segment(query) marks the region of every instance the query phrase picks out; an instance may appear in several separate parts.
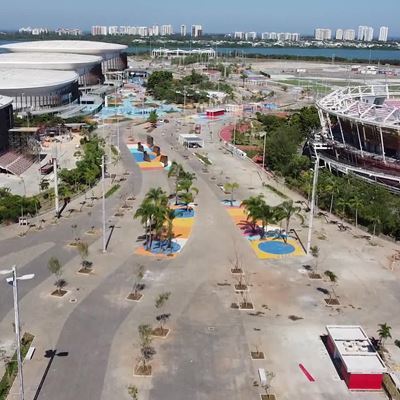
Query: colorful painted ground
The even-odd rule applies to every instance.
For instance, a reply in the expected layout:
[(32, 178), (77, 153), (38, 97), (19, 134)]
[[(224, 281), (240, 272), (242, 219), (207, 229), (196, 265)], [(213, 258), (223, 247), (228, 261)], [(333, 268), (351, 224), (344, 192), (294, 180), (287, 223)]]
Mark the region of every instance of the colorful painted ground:
[(127, 144), (128, 148), (135, 160), (139, 167), (143, 170), (164, 170), (164, 165), (160, 161), (160, 156), (158, 156), (147, 146), (143, 144), (144, 149), (150, 157), (151, 161), (144, 161), (144, 153), (138, 150), (138, 144)]
[(261, 239), (260, 234), (261, 227), (257, 226), (255, 229), (247, 220), (246, 210), (240, 206), (240, 202), (236, 201), (231, 204), (230, 201), (222, 201), (223, 204), (229, 214), (241, 231), (244, 236), (249, 240), (251, 246), (259, 259), (280, 259), (287, 256), (303, 256), (305, 253), (300, 243), (296, 238), (289, 236), (285, 242), (278, 226), (268, 226), (265, 238)]
[(187, 242), (191, 234), (195, 216), (195, 210), (191, 204), (186, 210), (186, 206), (179, 205), (177, 206), (173, 205), (171, 208), (175, 209), (175, 218), (173, 221), (173, 226), (174, 238), (171, 244), (166, 239), (153, 241), (151, 248), (146, 249), (144, 245), (138, 248), (135, 252), (137, 255), (164, 257), (175, 257), (180, 253)]

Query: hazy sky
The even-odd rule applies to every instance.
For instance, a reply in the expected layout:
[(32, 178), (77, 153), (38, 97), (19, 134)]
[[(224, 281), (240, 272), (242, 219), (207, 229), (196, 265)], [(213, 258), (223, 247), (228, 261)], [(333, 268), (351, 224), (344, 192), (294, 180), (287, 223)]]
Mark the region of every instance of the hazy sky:
[(0, 18), (0, 30), (13, 29), (23, 26), (72, 27), (87, 29), (92, 25), (130, 25), (173, 24), (176, 30), (180, 24), (202, 24), (206, 32), (257, 31), (297, 31), (301, 33), (312, 33), (315, 27), (344, 28), (355, 28), (359, 25), (370, 25), (376, 28), (382, 25), (389, 26), (391, 35), (400, 36), (400, 0), (335, 0), (331, 1), (319, 0), (208, 0), (50, 0), (1, 1)]

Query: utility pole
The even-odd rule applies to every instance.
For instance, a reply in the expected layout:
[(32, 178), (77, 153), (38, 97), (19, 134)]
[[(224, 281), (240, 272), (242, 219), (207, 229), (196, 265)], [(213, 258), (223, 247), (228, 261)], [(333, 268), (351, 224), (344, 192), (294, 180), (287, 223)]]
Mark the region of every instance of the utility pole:
[(120, 132), (119, 115), (119, 111), (117, 111), (117, 146), (119, 152), (120, 150)]
[(24, 400), (24, 386), (22, 364), (21, 346), (20, 323), (19, 315), (18, 294), (18, 280), (28, 280), (33, 279), (35, 275), (33, 274), (24, 275), (20, 277), (17, 276), (17, 270), (15, 264), (10, 270), (6, 270), (0, 271), (0, 275), (7, 275), (12, 274), (13, 277), (7, 278), (7, 283), (12, 283), (13, 289), (14, 313), (14, 319), (17, 350), (18, 376), (19, 374), (19, 396), (20, 400)]
[(319, 156), (317, 153), (316, 156), (314, 170), (313, 182), (312, 193), (311, 204), (310, 208), (309, 225), (308, 235), (307, 246), (307, 254), (311, 254), (310, 253), (312, 234), (313, 224), (314, 214), (315, 204), (316, 190), (318, 181), (319, 165)]
[(263, 154), (263, 159), (262, 164), (263, 166), (263, 170), (265, 170), (265, 162), (266, 156), (265, 158), (266, 150), (266, 138), (267, 134), (268, 133), (264, 132), (264, 137)]
[(58, 184), (58, 180), (57, 161), (57, 148), (55, 156), (53, 156), (53, 163), (54, 179), (54, 183), (55, 203), (55, 212), (56, 216), (58, 216), (59, 210), (59, 201)]
[(102, 229), (103, 233), (102, 240), (102, 252), (106, 254), (106, 225), (105, 204), (105, 155), (103, 155), (102, 158), (101, 171), (102, 169), (102, 221)]

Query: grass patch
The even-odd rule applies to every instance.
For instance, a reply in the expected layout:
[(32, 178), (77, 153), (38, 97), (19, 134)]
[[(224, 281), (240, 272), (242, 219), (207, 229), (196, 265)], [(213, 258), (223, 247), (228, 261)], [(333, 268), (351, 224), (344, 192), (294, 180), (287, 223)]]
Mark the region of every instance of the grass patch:
[(208, 159), (209, 158), (199, 153), (194, 153), (198, 159), (202, 161), (204, 164), (209, 166), (212, 165), (212, 162)]
[(107, 192), (106, 191), (105, 198), (107, 198), (113, 195), (120, 187), (120, 185), (118, 184), (113, 185)]
[[(0, 400), (6, 400), (7, 397), (15, 379), (18, 373), (17, 353), (15, 352), (11, 360), (7, 362), (5, 368), (5, 372), (0, 382)], [(21, 340), (21, 355), (23, 361), (27, 353), (34, 338), (34, 336), (29, 333), (25, 333)]]
[(288, 199), (288, 196), (283, 193), (274, 187), (268, 184), (264, 184), (264, 186), (279, 196), (283, 198)]

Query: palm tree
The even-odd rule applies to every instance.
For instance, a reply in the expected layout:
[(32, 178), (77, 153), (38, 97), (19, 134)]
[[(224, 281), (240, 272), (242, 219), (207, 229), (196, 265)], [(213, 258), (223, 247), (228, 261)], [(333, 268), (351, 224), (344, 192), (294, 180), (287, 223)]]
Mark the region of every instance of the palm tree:
[(159, 187), (157, 188), (151, 188), (147, 193), (145, 197), (145, 199), (154, 203), (154, 205), (159, 206), (166, 206), (168, 202), (168, 198), (166, 192)]
[(350, 201), (349, 203), (350, 207), (351, 207), (355, 209), (355, 225), (357, 229), (358, 227), (358, 213), (363, 204), (362, 200), (360, 196), (356, 194)]
[(247, 199), (242, 201), (241, 206), (242, 207), (244, 207), (247, 213), (247, 219), (251, 223), (253, 230), (255, 230), (257, 226), (257, 222), (260, 218), (260, 206), (265, 202), (261, 193), (260, 195), (256, 196), (251, 196), (251, 197)]
[(325, 193), (327, 193), (331, 195), (330, 205), (329, 212), (332, 213), (334, 202), (334, 197), (339, 194), (340, 188), (338, 184), (338, 180), (333, 177), (331, 177), (327, 182), (327, 183), (324, 189)]
[(179, 197), (181, 201), (182, 201), (186, 208), (187, 211), (189, 208), (189, 204), (193, 202), (194, 201), (194, 197), (193, 193), (189, 192), (183, 192)]
[(178, 202), (178, 186), (179, 180), (184, 172), (183, 166), (175, 161), (173, 161), (171, 165), (170, 169), (168, 173), (168, 177), (174, 177), (175, 179), (175, 204), (179, 203)]
[(237, 189), (239, 189), (239, 184), (235, 182), (227, 182), (224, 186), (224, 191), (230, 193), (230, 200), (231, 206), (233, 206), (234, 198), (234, 191)]
[(156, 210), (156, 206), (149, 201), (144, 200), (134, 214), (134, 218), (136, 219), (140, 218), (141, 223), (145, 226), (145, 235), (146, 237), (145, 242), (145, 246), (147, 250), (151, 245), (152, 239), (152, 226), (153, 216)]
[(287, 200), (289, 201), (284, 201), (280, 206), (283, 211), (285, 215), (286, 223), (286, 233), (289, 233), (290, 221), (293, 216), (296, 216), (301, 219), (301, 223), (305, 222), (304, 221), (304, 217), (300, 214), (301, 209), (302, 208), (298, 206), (294, 206), (293, 200)]
[(343, 218), (345, 217), (346, 213), (346, 208), (348, 207), (349, 203), (347, 199), (343, 197), (340, 197), (337, 202), (337, 206), (340, 210), (341, 207), (341, 209), (339, 212), (340, 216)]
[(285, 218), (286, 220), (286, 215), (285, 211), (282, 206), (283, 205), (280, 205), (272, 208), (272, 218), (271, 222), (278, 224), (279, 224), (280, 227), (279, 232), (279, 238), (283, 239), (286, 244), (287, 242), (287, 235), (289, 234), (283, 235), (282, 228), (282, 222)]
[(174, 237), (173, 226), (173, 222), (176, 217), (175, 210), (168, 208), (166, 212), (167, 228), (167, 232), (168, 248), (172, 249), (172, 240)]
[(379, 336), (380, 340), (380, 344), (383, 346), (385, 342), (388, 338), (392, 338), (391, 331), (392, 328), (386, 323), (382, 323), (384, 324), (378, 324), (379, 328), (377, 332)]

